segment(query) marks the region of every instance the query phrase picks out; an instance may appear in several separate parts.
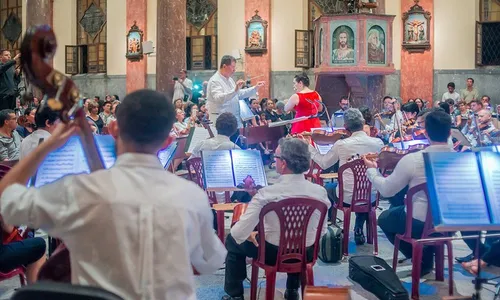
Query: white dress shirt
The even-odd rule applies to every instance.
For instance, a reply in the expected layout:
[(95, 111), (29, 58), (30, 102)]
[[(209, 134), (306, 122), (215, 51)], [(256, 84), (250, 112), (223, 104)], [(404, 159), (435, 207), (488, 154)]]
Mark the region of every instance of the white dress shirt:
[(195, 146), (190, 157), (191, 158), (197, 157), (201, 157), (201, 151), (210, 150), (228, 150), (239, 149), (241, 148), (229, 140), (231, 139), (224, 135), (217, 135), (215, 137), (201, 141)]
[[(358, 131), (353, 133), (350, 137), (342, 140), (338, 140), (328, 152), (324, 155), (320, 154), (319, 151), (310, 145), (309, 148), (313, 159), (322, 169), (326, 169), (334, 165), (339, 160), (339, 167), (347, 163), (349, 159), (359, 154), (360, 156), (369, 153), (378, 153), (384, 147), (384, 143), (378, 138), (369, 137), (364, 131)], [(354, 177), (351, 170), (346, 170), (343, 175), (343, 202), (348, 204), (352, 203), (354, 181)], [(336, 189), (337, 198), (339, 195), (339, 184)]]
[(256, 87), (246, 88), (248, 89), (241, 89), (235, 92), (236, 84), (232, 78), (226, 78), (218, 71), (209, 80), (207, 88), (207, 101), (206, 106), (209, 112), (209, 118), (211, 122), (215, 123), (218, 117), (221, 113), (228, 112), (232, 113), (236, 117), (238, 124), (238, 128), (242, 128), (243, 124), (241, 120), (240, 113), (239, 99), (247, 98), (256, 95)]
[(40, 141), (40, 139), (44, 139), (45, 140), (51, 136), (51, 135), (47, 130), (43, 129), (38, 129), (24, 139), (23, 140), (20, 147), (20, 158), (18, 159), (22, 159), (25, 157), (35, 149), (39, 145)]
[[(239, 245), (246, 240), (254, 230), (255, 226), (259, 223), (259, 215), (263, 207), (267, 204), (293, 197), (300, 197), (311, 198), (311, 201), (320, 201), (330, 207), (331, 205), (327, 195), (326, 189), (320, 185), (314, 184), (305, 179), (304, 174), (289, 174), (285, 175), (281, 175), (277, 182), (273, 185), (262, 188), (258, 192), (249, 203), (247, 210), (241, 217), (239, 221), (231, 228), (231, 235)], [(278, 247), (280, 238), (280, 225), (278, 217), (275, 213), (271, 212), (265, 216), (264, 220), (265, 240)], [(326, 234), (327, 224), (326, 216), (324, 223), (319, 226), (320, 211), (315, 211), (312, 215), (308, 226), (306, 240), (306, 246), (310, 246), (314, 244), (316, 231), (321, 226), (321, 235)]]
[(119, 156), (113, 167), (88, 174), (66, 176), (60, 180), (37, 189), (15, 184), (8, 187), (1, 196), (1, 212), (7, 224), (25, 224), (32, 228), (42, 228), (51, 236), (61, 238), (71, 253), (72, 284), (99, 286), (126, 299), (160, 300), (171, 299), (196, 299), (195, 284), (192, 267), (201, 273), (211, 273), (222, 267), (226, 254), (226, 249), (214, 233), (212, 227), (213, 219), (206, 193), (193, 183), (166, 172), (155, 155), (125, 153)]
[[(184, 86), (178, 81), (175, 82), (174, 87), (174, 94), (172, 99), (175, 103), (175, 100), (180, 99), (184, 100), (184, 98), (186, 94), (190, 95), (190, 93), (192, 93), (193, 86), (193, 82), (189, 78), (185, 78), (183, 82)], [(188, 89), (191, 91), (186, 91), (186, 89)]]
[[(389, 124), (387, 126), (386, 124), (385, 130), (389, 131), (397, 129), (399, 130), (398, 123), (401, 127), (404, 122), (404, 118), (403, 114), (401, 110), (399, 110), (394, 113)], [(398, 118), (398, 122), (396, 122), (396, 117)]]
[[(448, 145), (432, 145), (421, 151), (405, 155), (398, 163), (391, 175), (387, 177), (383, 177), (375, 168), (369, 168), (367, 171), (368, 179), (372, 182), (372, 186), (379, 191), (382, 196), (387, 197), (392, 197), (408, 185), (410, 188), (426, 182), (425, 170), (423, 153), (428, 152), (453, 152), (452, 148)], [(425, 222), (428, 202), (424, 192), (418, 192), (413, 199), (413, 218)]]

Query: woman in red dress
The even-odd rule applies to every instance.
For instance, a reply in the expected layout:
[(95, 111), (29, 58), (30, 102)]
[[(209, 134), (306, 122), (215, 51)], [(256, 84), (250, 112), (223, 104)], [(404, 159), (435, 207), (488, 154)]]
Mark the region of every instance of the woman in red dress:
[[(323, 110), (322, 104), (320, 103), (322, 100), (320, 95), (315, 91), (309, 89), (309, 77), (305, 74), (304, 74), (294, 76), (294, 89), (297, 94), (292, 95), (285, 106), (285, 111), (288, 112), (295, 108), (296, 113), (295, 118), (307, 116), (316, 115)], [(299, 134), (303, 132), (310, 132), (311, 128), (317, 128), (321, 127), (320, 121), (318, 117), (297, 122), (292, 124), (291, 134)]]

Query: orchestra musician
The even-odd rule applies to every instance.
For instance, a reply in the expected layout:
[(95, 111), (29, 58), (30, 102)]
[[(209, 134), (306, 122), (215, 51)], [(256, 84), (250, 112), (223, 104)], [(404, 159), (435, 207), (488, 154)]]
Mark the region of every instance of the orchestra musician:
[(258, 82), (256, 86), (244, 89), (241, 89), (245, 83), (245, 81), (241, 79), (236, 82), (231, 78), (236, 69), (236, 60), (233, 56), (225, 55), (221, 58), (220, 68), (209, 80), (207, 88), (207, 108), (209, 112), (209, 118), (211, 122), (215, 122), (219, 115), (225, 112), (229, 112), (236, 116), (238, 121), (238, 128), (242, 128), (243, 124), (240, 117), (239, 99), (243, 99), (255, 96), (259, 89), (266, 84), (262, 81)]
[[(247, 277), (246, 257), (257, 258), (259, 246), (257, 236), (257, 231), (253, 231), (259, 222), (259, 216), (262, 209), (266, 204), (283, 200), (288, 198), (301, 197), (311, 198), (311, 201), (320, 201), (329, 207), (331, 206), (324, 188), (305, 179), (303, 174), (310, 168), (310, 154), (307, 149), (307, 145), (303, 141), (293, 138), (282, 138), (275, 153), (276, 163), (276, 170), (280, 175), (278, 182), (274, 184), (252, 192), (253, 196), (246, 211), (231, 229), (231, 233), (227, 236), (226, 245), (228, 252), (226, 259), (226, 267), (224, 289), (227, 294), (222, 300), (243, 300), (244, 289), (243, 282)], [(276, 215), (269, 214), (264, 218), (265, 237), (266, 263), (275, 264), (280, 236), (280, 223)], [(311, 217), (306, 238), (307, 254), (307, 259), (311, 261), (314, 248), (313, 246), (316, 233), (316, 230), (321, 230), (321, 235), (326, 233), (327, 225), (326, 218), (324, 224), (318, 224), (320, 215), (316, 210)], [(299, 295), (298, 291), (300, 279), (299, 274), (288, 274), (286, 286), (285, 299), (292, 300), (299, 300)]]
[[(309, 146), (309, 151), (311, 152), (312, 160), (318, 164), (324, 170), (329, 168), (338, 162), (340, 167), (349, 161), (353, 156), (365, 154), (371, 152), (379, 152), (384, 146), (383, 142), (377, 138), (372, 138), (363, 131), (365, 121), (361, 113), (358, 109), (351, 108), (345, 111), (344, 116), (344, 125), (347, 130), (351, 132), (351, 136), (342, 140), (335, 142), (332, 148), (324, 155), (320, 154), (318, 150), (312, 146)], [(352, 198), (354, 182), (352, 171), (346, 169), (343, 184), (344, 206), (348, 206), (352, 203)], [(365, 243), (365, 237), (363, 231), (363, 226), (368, 217), (368, 213), (356, 213), (356, 217), (354, 229), (355, 233), (355, 240), (356, 244), (361, 245)], [(339, 193), (338, 186), (327, 184), (328, 195), (332, 205), (338, 201)]]
[(35, 115), (35, 124), (37, 129), (32, 134), (27, 137), (21, 142), (20, 151), (20, 160), (26, 157), (30, 153), (43, 141), (50, 137), (55, 128), (55, 123), (59, 118), (58, 113), (53, 111), (47, 106), (41, 106)]
[(486, 109), (483, 109), (478, 112), (476, 117), (477, 119), (477, 126), (470, 128), (467, 133), (466, 136), (470, 142), (473, 147), (482, 146), (488, 146), (493, 144), (493, 141), (491, 135), (496, 129), (492, 122), (492, 114), (490, 110)]
[(37, 170), (48, 154), (65, 144), (70, 137), (79, 131), (75, 123), (58, 124), (51, 136), (10, 170), (0, 182), (0, 202), (2, 214), (8, 224), (27, 224), (31, 228), (43, 228), (48, 234), (62, 239), (71, 253), (71, 274), (73, 283), (103, 287), (125, 299), (195, 299), (196, 295), (193, 277), (193, 268), (201, 274), (214, 272), (220, 268), (227, 252), (212, 230), (213, 218), (206, 193), (196, 185), (165, 171), (158, 159), (157, 152), (170, 144), (174, 138), (169, 136), (174, 120), (174, 109), (170, 100), (160, 93), (150, 90), (138, 90), (126, 96), (117, 112), (117, 121), (110, 124), (109, 131), (116, 141), (117, 160), (113, 167), (88, 174), (66, 176), (57, 181), (39, 188), (26, 188), (25, 183)]
[(20, 82), (20, 75), (21, 69), (15, 65), (19, 64), (20, 58), (20, 53), (16, 55), (12, 60), (11, 57), (11, 52), (3, 48), (0, 52), (0, 109), (15, 109), (16, 105), (16, 100), (17, 88)]
[(303, 121), (292, 124), (291, 134), (299, 134), (303, 132), (310, 132), (311, 128), (319, 128), (321, 125), (318, 115), (323, 109), (321, 96), (317, 92), (312, 90), (309, 88), (310, 82), (308, 77), (305, 73), (294, 76), (293, 86), (296, 93), (290, 97), (285, 106), (285, 112), (289, 112), (294, 109), (296, 113), (295, 118), (307, 116), (313, 116), (313, 117)]
[[(363, 158), (368, 169), (367, 172), (368, 179), (372, 182), (374, 188), (384, 197), (389, 197), (394, 195), (407, 186), (411, 188), (422, 183), (426, 182), (423, 154), (425, 152), (452, 152), (453, 150), (448, 144), (448, 139), (451, 133), (451, 120), (448, 114), (439, 110), (428, 113), (425, 118), (425, 125), (426, 133), (431, 145), (422, 151), (405, 155), (398, 163), (392, 174), (387, 177), (382, 176), (377, 169), (377, 162), (370, 160), (363, 156)], [(396, 234), (404, 234), (406, 221), (406, 213), (405, 206), (399, 206), (388, 209), (379, 216), (378, 224), (389, 240), (393, 245)], [(420, 238), (423, 230), (428, 204), (425, 193), (421, 192), (416, 194), (412, 200), (413, 206), (413, 227), (412, 238)], [(434, 249), (424, 245), (422, 261), (422, 268), (421, 277), (433, 270), (433, 257)], [(410, 244), (400, 241), (400, 251), (408, 258), (412, 258), (412, 248)]]
[(333, 119), (334, 124), (331, 125), (336, 128), (343, 127), (343, 120), (335, 117), (338, 114), (343, 114), (348, 108), (349, 110), (350, 104), (349, 97), (347, 96), (342, 96), (339, 101), (339, 103), (340, 109), (334, 112), (334, 113), (331, 118), (332, 121)]

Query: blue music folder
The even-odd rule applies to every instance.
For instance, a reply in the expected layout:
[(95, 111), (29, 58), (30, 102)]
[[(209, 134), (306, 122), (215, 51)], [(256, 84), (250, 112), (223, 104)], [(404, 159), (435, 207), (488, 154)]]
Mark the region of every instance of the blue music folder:
[(500, 154), (492, 152), (466, 153), (444, 152), (424, 152), (425, 169), (429, 194), (429, 203), (435, 228), (438, 231), (477, 230), (500, 229), (500, 175), (498, 171), (500, 167)]

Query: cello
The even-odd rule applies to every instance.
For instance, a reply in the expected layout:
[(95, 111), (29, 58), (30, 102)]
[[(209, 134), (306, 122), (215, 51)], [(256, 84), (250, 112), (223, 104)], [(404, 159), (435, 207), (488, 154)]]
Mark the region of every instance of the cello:
[[(104, 164), (95, 143), (92, 131), (86, 119), (82, 100), (78, 89), (72, 80), (60, 72), (54, 70), (48, 62), (54, 55), (57, 48), (57, 43), (55, 35), (52, 29), (47, 25), (33, 27), (28, 29), (23, 39), (21, 46), (21, 64), (26, 77), (29, 82), (40, 89), (45, 96), (45, 101), (40, 105), (47, 105), (53, 110), (59, 112), (59, 116), (62, 122), (66, 123), (73, 122), (79, 126), (80, 130), (80, 137), (84, 152), (86, 156), (90, 171), (93, 172), (104, 168)], [(69, 251), (62, 242), (41, 269), (38, 276), (40, 280), (49, 280), (67, 282), (71, 282), (71, 271)]]

